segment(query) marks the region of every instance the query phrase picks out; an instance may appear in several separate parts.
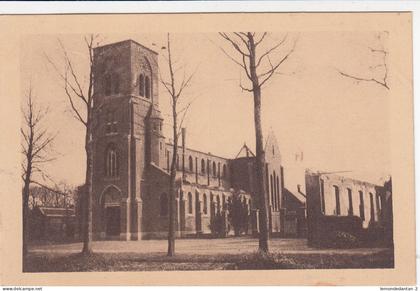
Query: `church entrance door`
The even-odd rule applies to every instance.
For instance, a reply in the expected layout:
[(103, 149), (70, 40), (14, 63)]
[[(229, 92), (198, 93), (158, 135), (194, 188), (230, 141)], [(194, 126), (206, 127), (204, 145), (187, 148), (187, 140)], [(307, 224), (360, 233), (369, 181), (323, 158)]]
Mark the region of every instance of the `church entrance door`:
[(119, 236), (120, 234), (120, 207), (118, 206), (113, 206), (111, 207), (106, 207), (106, 212), (105, 210), (106, 218), (106, 232), (107, 236)]

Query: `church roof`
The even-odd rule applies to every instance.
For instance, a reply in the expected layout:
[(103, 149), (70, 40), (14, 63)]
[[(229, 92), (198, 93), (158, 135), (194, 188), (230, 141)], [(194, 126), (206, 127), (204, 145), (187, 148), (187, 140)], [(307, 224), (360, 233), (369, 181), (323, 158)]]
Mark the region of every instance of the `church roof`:
[(306, 198), (305, 194), (302, 193), (297, 191), (292, 191), (287, 188), (288, 187), (283, 187), (284, 191), (283, 194), (285, 195), (285, 199), (295, 201), (298, 203), (304, 204), (306, 202)]
[(250, 157), (255, 157), (254, 153), (252, 152), (246, 144), (245, 142), (244, 144), (236, 156), (235, 159), (245, 157), (249, 158)]
[(96, 50), (97, 49), (103, 49), (108, 47), (117, 46), (127, 43), (131, 43), (135, 45), (147, 50), (156, 55), (158, 55), (158, 53), (148, 47), (147, 47), (132, 39), (128, 39), (117, 42), (109, 43), (110, 44), (99, 45), (93, 48)]

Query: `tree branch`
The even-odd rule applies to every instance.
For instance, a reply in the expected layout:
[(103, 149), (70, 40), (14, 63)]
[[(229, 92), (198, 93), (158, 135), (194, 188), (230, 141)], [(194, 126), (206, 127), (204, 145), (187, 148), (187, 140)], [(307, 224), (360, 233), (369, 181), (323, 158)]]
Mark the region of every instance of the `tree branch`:
[(267, 77), (260, 82), (260, 87), (261, 87), (269, 80), (279, 67), (281, 64), (285, 62), (288, 58), (294, 51), (296, 43), (296, 40), (292, 49), (275, 65), (272, 64), (270, 59), (268, 55), (267, 56), (269, 63), (271, 68), (266, 72), (260, 75), (259, 77), (267, 75)]
[[(229, 42), (230, 42), (234, 49), (236, 50), (241, 54), (249, 57), (250, 55), (246, 53), (240, 48), (238, 44), (233, 41), (226, 33), (219, 32), (219, 35)], [(248, 49), (248, 46), (247, 47)]]
[(31, 180), (31, 184), (34, 184), (39, 186), (51, 192), (53, 192), (60, 195), (64, 196), (68, 196), (70, 194), (62, 192), (58, 190), (56, 190), (43, 184), (33, 180)]
[[(258, 68), (261, 63), (262, 59), (267, 56), (273, 51), (279, 47), (285, 42), (287, 38), (287, 33), (281, 42), (269, 49), (264, 53), (260, 56), (257, 62), (256, 67)], [(295, 43), (296, 45), (296, 42)]]
[(384, 87), (389, 90), (389, 88), (386, 82), (381, 82), (377, 80), (374, 78), (365, 78), (359, 77), (345, 73), (339, 70), (337, 70), (339, 74), (340, 74), (345, 77), (353, 79), (358, 82), (363, 81), (369, 82), (373, 82), (379, 84), (379, 85)]
[(257, 47), (264, 39), (268, 33), (266, 32), (264, 32), (261, 38), (259, 39), (261, 40), (255, 41), (255, 47)]

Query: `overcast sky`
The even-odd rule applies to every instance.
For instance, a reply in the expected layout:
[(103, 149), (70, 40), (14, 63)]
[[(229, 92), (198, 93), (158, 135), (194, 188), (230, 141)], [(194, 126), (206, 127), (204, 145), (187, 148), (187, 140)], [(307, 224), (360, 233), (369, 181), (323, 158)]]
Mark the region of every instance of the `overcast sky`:
[[(326, 171), (352, 171), (345, 174), (373, 182), (390, 173), (388, 116), (389, 104), (388, 90), (373, 82), (360, 82), (341, 76), (337, 69), (366, 78), (382, 77), (383, 67), (374, 67), (383, 61), (379, 55), (371, 52), (369, 48), (380, 49), (386, 48), (386, 35), (370, 32), (303, 32), (288, 34), (284, 47), (273, 54), (272, 59), (281, 58), (296, 43), (294, 52), (262, 90), (262, 113), (264, 138), (271, 129), (277, 137), (285, 169), (286, 186), (302, 182), (304, 168)], [(228, 45), (216, 34), (174, 34), (172, 38), (173, 53), (179, 64), (184, 64), (187, 72), (196, 71), (192, 84), (185, 92), (185, 101), (194, 100), (185, 121), (187, 129), (187, 143), (189, 147), (233, 159), (245, 141), (251, 149), (255, 148), (252, 93), (242, 92), (238, 85), (240, 80), (246, 85), (246, 78), (239, 67), (226, 57), (219, 47), (223, 47), (229, 51)], [(47, 171), (57, 182), (64, 181), (74, 185), (83, 184), (85, 174), (84, 129), (73, 117), (60, 80), (45, 58), (45, 53), (60, 64), (62, 58), (57, 38), (61, 39), (68, 50), (79, 74), (86, 82), (88, 58), (82, 35), (30, 35), (25, 38), (21, 47), (22, 93), (26, 90), (31, 80), (36, 96), (41, 103), (50, 107), (49, 122), (51, 130), (59, 132), (54, 149), (59, 153), (56, 161), (45, 167)], [(163, 55), (167, 52), (160, 47), (165, 46), (166, 35), (101, 35), (101, 45), (131, 38)], [(165, 119), (164, 130), (166, 137), (170, 137), (169, 98), (164, 89), (159, 88), (160, 108)], [(272, 34), (266, 44), (276, 44), (286, 34)], [(295, 154), (303, 151), (303, 161), (295, 163)], [(159, 66), (165, 68), (165, 60), (160, 56)]]

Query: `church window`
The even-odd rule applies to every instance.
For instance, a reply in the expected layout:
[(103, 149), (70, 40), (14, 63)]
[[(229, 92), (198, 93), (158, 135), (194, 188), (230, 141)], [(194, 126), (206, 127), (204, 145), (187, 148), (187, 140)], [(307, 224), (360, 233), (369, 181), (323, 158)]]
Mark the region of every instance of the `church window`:
[(224, 164), (222, 168), (222, 177), (225, 178), (226, 178), (226, 165)]
[(213, 171), (213, 176), (216, 177), (217, 175), (216, 163), (214, 161), (212, 165)]
[(280, 204), (280, 189), (279, 176), (276, 176), (276, 181), (277, 197), (276, 199), (277, 203), (277, 210), (279, 210), (281, 205)]
[(147, 75), (145, 78), (145, 97), (149, 99), (151, 96), (151, 88), (150, 79)]
[(201, 161), (201, 173), (204, 174), (205, 174), (205, 162), (203, 158)]
[(106, 172), (106, 176), (111, 177), (117, 177), (119, 173), (119, 164), (117, 152), (114, 145), (110, 144), (107, 149), (106, 154), (106, 162), (105, 166)]
[(106, 113), (106, 130), (105, 128), (106, 134), (115, 133), (117, 132), (117, 122), (115, 116), (115, 111), (113, 110), (108, 110)]
[(373, 194), (371, 193), (369, 193), (370, 203), (370, 218), (373, 223), (375, 220), (375, 216), (374, 203)]
[(321, 202), (320, 200), (321, 211), (324, 215), (325, 213), (325, 195), (324, 184), (324, 180), (321, 179), (320, 182), (320, 198)]
[(166, 193), (162, 193), (160, 197), (160, 215), (162, 216), (166, 216), (168, 213), (168, 198)]
[(176, 159), (176, 166), (177, 170), (181, 170), (180, 169), (179, 154), (177, 154)]
[(140, 74), (139, 79), (139, 94), (140, 96), (144, 96), (145, 95), (144, 91), (145, 93), (145, 84), (144, 75), (142, 74)]
[(271, 196), (270, 194), (271, 200), (271, 204), (274, 208), (274, 189), (273, 180), (273, 176), (274, 175), (270, 174), (270, 190)]
[(189, 169), (192, 173), (193, 171), (193, 159), (190, 155), (189, 157)]
[(220, 198), (218, 194), (216, 197), (217, 213), (220, 213)]
[(364, 207), (365, 209), (364, 202), (364, 195), (362, 191), (359, 191), (359, 203), (360, 203), (359, 205), (360, 217), (362, 220), (363, 222), (365, 219), (365, 211)]
[(203, 194), (203, 210), (204, 214), (207, 214), (208, 213), (207, 198), (206, 194)]
[(188, 213), (191, 214), (193, 213), (193, 206), (192, 195), (189, 191), (188, 196)]
[(332, 186), (334, 187), (335, 197), (336, 206), (335, 213), (336, 215), (340, 215), (341, 214), (340, 207), (340, 192), (338, 186), (334, 186), (336, 185)]
[(276, 211), (277, 209), (277, 197), (278, 191), (276, 181), (277, 176), (275, 171), (273, 171), (273, 186), (274, 190), (273, 193), (274, 191), (273, 198), (274, 198), (273, 201), (273, 206)]
[(381, 205), (382, 207), (381, 203), (381, 199), (378, 193), (377, 192), (375, 196), (376, 200), (376, 204), (377, 212), (380, 212), (381, 210)]
[(352, 190), (349, 188), (347, 188), (348, 200), (349, 205), (348, 210), (348, 215), (353, 215), (353, 203)]
[(225, 210), (226, 208), (226, 199), (225, 194), (222, 194), (222, 210)]

